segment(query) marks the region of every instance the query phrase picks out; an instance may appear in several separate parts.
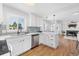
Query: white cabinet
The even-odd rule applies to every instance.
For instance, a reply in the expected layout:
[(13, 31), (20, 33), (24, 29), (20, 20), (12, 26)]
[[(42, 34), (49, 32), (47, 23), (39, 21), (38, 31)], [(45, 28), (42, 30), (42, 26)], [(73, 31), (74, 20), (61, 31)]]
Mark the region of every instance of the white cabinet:
[(7, 39), (8, 44), (9, 48), (11, 51), (11, 55), (19, 55), (25, 52), (31, 48), (31, 37), (27, 35), (23, 35), (25, 36), (12, 37)]
[(35, 14), (31, 13), (29, 13), (29, 17), (28, 24), (26, 25), (31, 26), (40, 27), (42, 24), (41, 25), (42, 17), (39, 16)]
[(11, 45), (12, 48), (11, 55), (18, 55), (21, 51), (19, 50), (21, 50), (20, 46), (21, 48), (20, 42), (17, 40), (13, 41), (13, 43)]
[(50, 32), (52, 33), (47, 32), (45, 33), (41, 33), (40, 35), (39, 44), (44, 44), (48, 46), (53, 48), (57, 48), (58, 46), (58, 38), (56, 34), (55, 36), (55, 33)]
[(26, 36), (28, 37), (25, 37), (22, 45), (24, 46), (22, 48), (24, 52), (30, 49), (31, 47), (31, 36)]
[(11, 55), (18, 55), (20, 52), (21, 48), (19, 47), (21, 47), (20, 42), (21, 41), (16, 39), (18, 38), (16, 37), (12, 38), (8, 38), (7, 40), (9, 48), (10, 51), (11, 49)]

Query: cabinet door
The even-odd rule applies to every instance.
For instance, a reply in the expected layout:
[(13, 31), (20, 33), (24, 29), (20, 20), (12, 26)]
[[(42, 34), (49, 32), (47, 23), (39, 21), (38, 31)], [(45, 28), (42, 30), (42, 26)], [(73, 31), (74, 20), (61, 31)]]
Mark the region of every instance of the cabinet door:
[(54, 43), (54, 40), (53, 42), (54, 39), (48, 39), (47, 45), (51, 47), (53, 47)]
[(11, 55), (18, 55), (20, 45), (19, 45), (17, 40), (12, 40), (14, 41), (9, 41), (9, 45), (8, 43), (9, 47), (10, 45)]
[(17, 55), (19, 55), (23, 53), (23, 40), (24, 39), (20, 38), (19, 37), (17, 45), (20, 46), (16, 49), (18, 49)]
[(39, 44), (40, 44), (44, 42), (44, 38), (42, 37), (44, 37), (41, 33), (39, 36)]
[(23, 47), (22, 45), (23, 52), (28, 51), (31, 47), (31, 36), (27, 36), (23, 38)]
[(47, 44), (48, 40), (48, 36), (47, 36), (44, 34), (40, 34), (39, 39), (40, 37), (39, 42), (43, 44)]

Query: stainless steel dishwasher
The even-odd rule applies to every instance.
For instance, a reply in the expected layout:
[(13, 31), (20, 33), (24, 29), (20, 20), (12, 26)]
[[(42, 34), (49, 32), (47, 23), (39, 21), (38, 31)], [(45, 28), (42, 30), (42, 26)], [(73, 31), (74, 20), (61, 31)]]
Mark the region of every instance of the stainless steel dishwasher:
[(33, 34), (32, 37), (32, 48), (33, 48), (39, 45), (39, 34)]

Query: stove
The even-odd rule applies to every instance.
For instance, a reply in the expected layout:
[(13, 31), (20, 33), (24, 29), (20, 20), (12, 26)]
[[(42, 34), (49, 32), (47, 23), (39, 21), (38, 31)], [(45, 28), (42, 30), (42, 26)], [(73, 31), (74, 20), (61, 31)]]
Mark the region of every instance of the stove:
[(9, 52), (8, 46), (6, 40), (0, 40), (0, 55), (4, 55)]

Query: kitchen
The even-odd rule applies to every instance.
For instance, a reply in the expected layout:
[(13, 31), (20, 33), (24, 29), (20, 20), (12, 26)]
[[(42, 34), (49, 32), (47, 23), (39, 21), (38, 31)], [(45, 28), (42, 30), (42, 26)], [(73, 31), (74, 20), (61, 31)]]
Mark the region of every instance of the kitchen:
[[(60, 42), (60, 37), (63, 33), (64, 32), (65, 32), (64, 34), (64, 38), (67, 37), (66, 34), (66, 30), (70, 28), (67, 27), (68, 23), (66, 22), (70, 19), (67, 17), (65, 16), (67, 15), (72, 17), (68, 12), (69, 12), (72, 13), (75, 9), (73, 8), (79, 9), (77, 7), (79, 4), (74, 3), (70, 4), (54, 3), (56, 4), (50, 3), (48, 3), (44, 4), (46, 3), (31, 4), (15, 3), (10, 3), (12, 4), (6, 3), (0, 3), (0, 43), (1, 41), (0, 46), (0, 55), (3, 56), (19, 56), (24, 53), (26, 52), (26, 53), (31, 50), (38, 47), (42, 44), (47, 46), (53, 49), (55, 49), (59, 48), (61, 43)], [(74, 18), (69, 18), (71, 19), (72, 19), (70, 22), (74, 20), (73, 19)], [(71, 8), (72, 8), (74, 9), (70, 12)], [(60, 10), (61, 10), (63, 9), (63, 11), (60, 12)], [(42, 7), (42, 10), (39, 10), (39, 8), (41, 9)], [(66, 13), (66, 9), (68, 9), (68, 10)], [(60, 19), (65, 19), (63, 20), (62, 20)], [(73, 7), (70, 6), (75, 6)], [(55, 11), (53, 10), (56, 9)], [(70, 7), (71, 7), (70, 9), (69, 7)], [(68, 19), (67, 21), (66, 19)], [(64, 20), (66, 20), (65, 22)], [(65, 9), (65, 12), (64, 10)]]
[[(6, 51), (7, 53), (4, 52), (3, 54), (2, 53), (0, 55), (4, 56), (3, 55), (11, 55), (11, 56), (16, 56), (16, 55), (19, 55), (35, 47), (35, 46), (38, 46), (39, 44), (41, 44), (41, 43), (49, 44), (49, 46), (53, 47), (52, 46), (56, 48), (56, 46), (53, 46), (53, 43), (56, 45), (56, 43), (53, 42), (53, 43), (50, 40), (49, 43), (47, 43), (43, 41), (45, 39), (42, 37), (42, 35), (45, 35), (46, 36), (45, 33), (47, 33), (47, 35), (49, 35), (50, 38), (52, 34), (51, 32), (49, 32), (50, 30), (48, 29), (48, 32), (47, 29), (44, 29), (43, 25), (44, 25), (43, 23), (42, 17), (36, 14), (33, 13), (25, 13), (21, 10), (14, 8), (8, 5), (8, 4), (0, 4), (1, 7), (2, 9), (1, 9), (1, 12), (2, 14), (1, 14), (1, 18), (3, 18), (3, 20), (1, 20), (1, 25), (0, 25), (0, 34), (2, 35), (0, 36), (1, 41), (2, 41), (6, 43), (3, 43), (1, 44), (1, 49), (2, 49), (1, 51), (3, 50), (3, 51), (8, 50)], [(42, 34), (43, 29), (44, 31), (47, 31), (47, 32), (46, 32)], [(44, 22), (48, 23), (48, 21), (44, 20)], [(21, 25), (18, 24), (17, 26), (17, 23), (21, 23)], [(40, 40), (40, 38), (42, 38), (43, 40)], [(18, 5), (18, 4), (15, 4), (15, 6)], [(52, 43), (52, 45), (51, 44), (49, 44), (50, 42)], [(23, 4), (19, 4), (19, 5), (23, 5)], [(52, 41), (53, 39), (51, 38)], [(49, 34), (51, 34), (50, 36)], [(3, 13), (2, 12), (3, 11)], [(6, 20), (4, 21), (4, 20)], [(54, 36), (56, 36), (54, 35)], [(14, 4), (13, 4), (14, 5)], [(28, 20), (27, 20), (28, 19)], [(50, 23), (50, 22), (49, 23)], [(45, 24), (46, 25), (46, 24)], [(13, 26), (13, 27), (12, 27)], [(41, 35), (40, 35), (41, 34)], [(41, 36), (41, 37), (40, 37)], [(4, 53), (5, 53), (5, 54)]]

